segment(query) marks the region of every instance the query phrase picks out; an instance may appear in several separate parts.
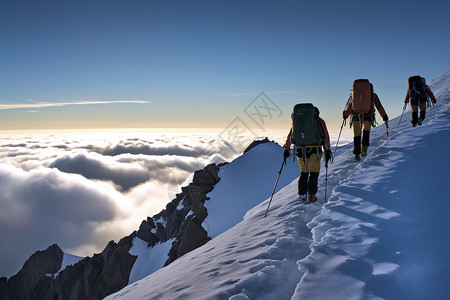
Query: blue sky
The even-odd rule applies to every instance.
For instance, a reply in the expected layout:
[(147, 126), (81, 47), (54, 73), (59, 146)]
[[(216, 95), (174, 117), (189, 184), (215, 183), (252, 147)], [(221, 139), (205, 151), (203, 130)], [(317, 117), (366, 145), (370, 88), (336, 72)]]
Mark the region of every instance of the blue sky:
[(244, 1), (2, 1), (0, 9), (0, 104), (62, 103), (97, 102), (96, 104), (62, 105), (53, 107), (0, 109), (0, 129), (122, 127), (226, 127), (263, 90), (285, 114), (269, 126), (289, 127), (289, 112), (295, 103), (312, 102), (321, 109), (322, 116), (332, 128), (340, 127), (342, 110), (354, 79), (369, 78), (391, 118), (401, 113), (407, 78), (412, 75), (420, 74), (430, 80), (450, 68), (448, 1)]

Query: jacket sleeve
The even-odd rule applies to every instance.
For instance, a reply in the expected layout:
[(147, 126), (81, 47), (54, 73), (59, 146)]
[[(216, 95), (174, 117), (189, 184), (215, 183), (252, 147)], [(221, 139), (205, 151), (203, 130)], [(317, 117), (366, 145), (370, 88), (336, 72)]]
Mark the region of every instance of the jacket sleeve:
[(352, 103), (351, 98), (350, 96), (349, 98), (346, 105), (344, 112), (343, 110), (343, 115), (344, 117), (348, 117), (352, 112), (353, 111), (352, 107)]
[(331, 149), (330, 144), (330, 139), (328, 131), (326, 125), (325, 121), (321, 118), (320, 119), (320, 123), (325, 136), (325, 143), (324, 148), (325, 150), (329, 150)]
[(429, 98), (433, 100), (435, 103), (436, 101), (435, 97), (428, 85), (426, 85), (425, 88), (427, 94)]
[(404, 102), (405, 102), (405, 103), (409, 101), (410, 96), (409, 93), (409, 89), (408, 89), (406, 94)]
[(286, 140), (284, 147), (285, 149), (289, 151), (291, 146), (291, 140), (292, 128), (291, 128)]
[(374, 105), (375, 103), (376, 108), (380, 114), (382, 118), (385, 118), (387, 115), (376, 93), (373, 93)]

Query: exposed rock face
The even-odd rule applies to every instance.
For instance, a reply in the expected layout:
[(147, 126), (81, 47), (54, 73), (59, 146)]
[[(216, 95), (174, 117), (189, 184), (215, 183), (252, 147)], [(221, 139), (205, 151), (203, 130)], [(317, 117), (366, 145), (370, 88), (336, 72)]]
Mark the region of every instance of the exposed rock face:
[(59, 272), (63, 258), (63, 252), (57, 245), (53, 245), (44, 251), (38, 251), (30, 257), (19, 272), (8, 280), (4, 277), (0, 279), (0, 298), (5, 300), (10, 299), (25, 299), (29, 300), (38, 299), (102, 299), (108, 295), (121, 289), (127, 285), (130, 273), (136, 257), (129, 254), (129, 250), (132, 246), (131, 242), (135, 234), (124, 238), (117, 244), (111, 241), (100, 254), (96, 254), (91, 258), (87, 257), (74, 265), (70, 266)]
[(184, 234), (183, 238), (180, 242), (179, 247), (177, 251), (177, 258), (197, 248), (205, 243), (209, 240), (207, 233), (202, 226), (193, 221), (189, 222)]
[(0, 299), (39, 299), (32, 296), (37, 292), (33, 291), (35, 287), (41, 287), (41, 288), (48, 285), (51, 280), (48, 276), (51, 276), (58, 272), (61, 267), (63, 258), (63, 251), (55, 244), (44, 250), (35, 252), (25, 263), (19, 272), (8, 280), (4, 276), (0, 282)]
[(265, 138), (261, 140), (255, 140), (245, 149), (243, 153), (245, 154), (246, 153), (256, 146), (263, 143), (267, 143), (271, 141), (266, 137), (267, 138)]
[(209, 198), (205, 195), (210, 192), (219, 181), (219, 172), (220, 166), (215, 164), (210, 164), (203, 169), (195, 172), (192, 183), (187, 186), (182, 188), (182, 193), (178, 194), (176, 198), (169, 203), (163, 211), (141, 223), (137, 236), (143, 240), (148, 242), (150, 247), (158, 243), (166, 242), (172, 239), (174, 240), (168, 255), (167, 265), (188, 252), (204, 244), (210, 239), (201, 225), (207, 216), (207, 210), (204, 204)]

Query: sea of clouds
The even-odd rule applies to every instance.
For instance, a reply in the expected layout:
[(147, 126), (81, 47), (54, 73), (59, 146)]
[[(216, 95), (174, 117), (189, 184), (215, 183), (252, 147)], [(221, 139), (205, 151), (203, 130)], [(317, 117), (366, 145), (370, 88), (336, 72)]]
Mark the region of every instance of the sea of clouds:
[(142, 220), (159, 212), (180, 191), (180, 187), (192, 176), (193, 172), (213, 162), (218, 163), (234, 160), (251, 141), (247, 136), (224, 139), (216, 134), (168, 133), (140, 133), (31, 134), (27, 135), (0, 135), (0, 234), (2, 238), (0, 249), (0, 276), (10, 276), (16, 273), (31, 254), (56, 243), (66, 252), (80, 256), (89, 256), (102, 251), (110, 239), (116, 241), (138, 229)]

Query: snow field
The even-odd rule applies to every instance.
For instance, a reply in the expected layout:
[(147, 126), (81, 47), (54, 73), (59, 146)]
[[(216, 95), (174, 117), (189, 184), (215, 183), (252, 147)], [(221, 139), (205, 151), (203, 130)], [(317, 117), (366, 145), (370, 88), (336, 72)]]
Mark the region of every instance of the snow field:
[[(313, 234), (312, 254), (298, 263), (305, 273), (292, 299), (321, 299), (333, 294), (333, 299), (444, 299), (450, 294), (450, 290), (443, 279), (448, 277), (448, 263), (442, 261), (450, 247), (450, 242), (445, 238), (450, 232), (447, 221), (450, 210), (442, 166), (450, 166), (450, 158), (441, 152), (450, 146), (449, 104), (447, 96), (441, 95), (436, 116), (432, 109), (428, 109), (427, 117), (422, 127), (412, 128), (410, 124), (410, 108), (406, 111), (400, 127), (396, 130), (399, 118), (391, 121), (394, 125), (389, 141), (382, 140), (382, 130), (374, 131), (368, 157), (345, 172), (342, 163), (350, 164), (351, 157), (342, 158), (334, 165), (330, 183), (335, 186), (329, 201), (323, 208), (322, 212), (308, 224)], [(346, 152), (351, 154), (351, 145), (347, 145)]]

